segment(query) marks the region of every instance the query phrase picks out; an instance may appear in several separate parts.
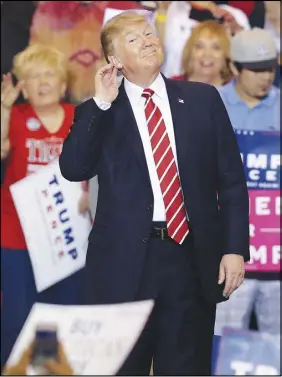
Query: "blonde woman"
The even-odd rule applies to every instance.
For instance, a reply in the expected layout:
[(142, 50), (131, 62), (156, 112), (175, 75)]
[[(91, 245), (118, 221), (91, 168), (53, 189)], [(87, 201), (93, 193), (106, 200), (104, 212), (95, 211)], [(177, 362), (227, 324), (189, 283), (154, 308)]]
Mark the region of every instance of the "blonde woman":
[[(27, 48), (15, 56), (13, 64), (13, 70), (18, 79), (18, 84), (14, 87), (10, 73), (3, 75), (1, 90), (1, 160), (5, 160), (6, 169), (4, 182), (1, 187), (1, 234), (2, 304), (2, 337), (1, 360), (3, 364), (34, 302), (39, 301), (58, 303), (75, 303), (77, 285), (74, 276), (45, 291), (38, 298), (24, 235), (20, 223), (10, 192), (10, 186), (53, 160), (60, 155), (63, 142), (68, 134), (73, 118), (74, 106), (61, 102), (67, 88), (69, 78), (68, 71), (68, 62), (62, 53), (51, 47), (36, 44)], [(27, 103), (18, 105), (14, 104), (21, 90)]]
[(182, 62), (183, 76), (173, 77), (179, 80), (196, 81), (210, 84), (219, 87), (223, 85), (230, 80), (232, 76), (229, 67), (229, 62), (230, 42), (229, 37), (225, 30), (224, 26), (213, 20), (209, 20), (201, 23), (196, 27), (193, 30), (190, 37), (187, 41), (183, 53)]

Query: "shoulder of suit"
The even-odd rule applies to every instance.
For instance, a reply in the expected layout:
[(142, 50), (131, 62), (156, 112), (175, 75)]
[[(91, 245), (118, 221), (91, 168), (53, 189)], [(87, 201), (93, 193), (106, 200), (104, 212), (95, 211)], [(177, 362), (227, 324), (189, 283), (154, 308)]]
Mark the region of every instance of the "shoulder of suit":
[(168, 79), (169, 83), (179, 88), (184, 94), (196, 96), (211, 96), (211, 93), (218, 90), (212, 85), (208, 84), (199, 82), (185, 81), (181, 81), (170, 79)]
[(75, 107), (75, 112), (76, 114), (80, 114), (81, 112), (90, 111), (94, 109), (95, 107), (95, 102), (93, 98), (91, 98), (81, 103)]

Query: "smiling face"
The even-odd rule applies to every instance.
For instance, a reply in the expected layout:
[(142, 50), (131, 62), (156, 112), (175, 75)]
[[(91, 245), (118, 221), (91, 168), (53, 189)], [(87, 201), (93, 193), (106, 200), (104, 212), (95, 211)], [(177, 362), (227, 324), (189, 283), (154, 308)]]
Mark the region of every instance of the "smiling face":
[(25, 83), (23, 91), (24, 95), (29, 101), (34, 108), (42, 108), (51, 106), (58, 103), (64, 95), (66, 88), (66, 83), (63, 81), (59, 71), (55, 68), (45, 63), (39, 63), (37, 64), (32, 64), (26, 71), (24, 78)]
[(144, 73), (149, 74), (153, 73), (159, 70), (163, 62), (163, 54), (160, 42), (153, 29), (151, 23), (145, 22), (128, 23), (123, 29), (113, 40), (113, 45), (114, 55), (119, 62), (125, 77), (127, 74), (136, 75)]
[(191, 68), (194, 76), (210, 76), (215, 77), (220, 75), (226, 64), (226, 59), (223, 48), (218, 37), (207, 33), (202, 33), (199, 38), (195, 43), (192, 48), (191, 57)]

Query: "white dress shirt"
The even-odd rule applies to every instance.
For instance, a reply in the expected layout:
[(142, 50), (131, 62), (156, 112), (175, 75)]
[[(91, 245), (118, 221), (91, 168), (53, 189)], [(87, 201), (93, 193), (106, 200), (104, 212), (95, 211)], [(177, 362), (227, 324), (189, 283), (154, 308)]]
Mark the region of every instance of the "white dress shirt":
[[(164, 221), (166, 220), (164, 203), (155, 164), (153, 156), (149, 134), (144, 110), (145, 98), (142, 97), (143, 89), (124, 78), (124, 87), (132, 107), (135, 118), (143, 145), (154, 197), (153, 221)], [(154, 94), (152, 98), (155, 103), (159, 108), (163, 116), (176, 164), (177, 166), (177, 160), (175, 138), (173, 124), (166, 87), (163, 77), (159, 74), (155, 81), (151, 85), (149, 88), (153, 90)], [(94, 97), (95, 102), (101, 109), (106, 110), (110, 107), (110, 104), (104, 102)]]

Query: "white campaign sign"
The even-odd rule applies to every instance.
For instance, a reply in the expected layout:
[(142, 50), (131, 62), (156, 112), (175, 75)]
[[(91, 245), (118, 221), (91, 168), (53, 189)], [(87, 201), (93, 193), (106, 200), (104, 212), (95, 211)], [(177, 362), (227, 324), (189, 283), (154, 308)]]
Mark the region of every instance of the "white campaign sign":
[(16, 342), (8, 361), (7, 366), (16, 365), (22, 354), (32, 341), (34, 337), (36, 327), (47, 322), (56, 325), (58, 329), (58, 338), (62, 345), (75, 375), (115, 375), (120, 368), (133, 347), (145, 325), (153, 307), (153, 301), (150, 300), (137, 302), (109, 305), (87, 306), (62, 306), (43, 304), (38, 303), (34, 305)]
[(78, 211), (78, 202), (82, 192), (82, 185), (78, 182), (70, 182), (63, 178), (60, 171), (58, 159), (47, 166), (41, 168), (36, 172), (13, 184), (10, 189), (25, 237), (33, 269), (37, 291), (40, 292), (69, 276), (85, 266), (88, 237), (91, 228), (91, 221), (89, 215), (80, 215)]

